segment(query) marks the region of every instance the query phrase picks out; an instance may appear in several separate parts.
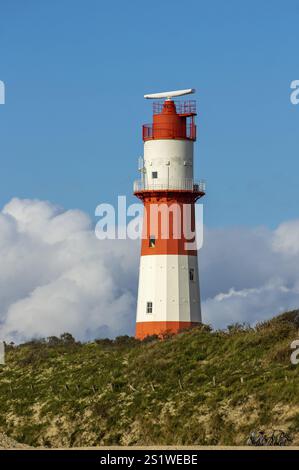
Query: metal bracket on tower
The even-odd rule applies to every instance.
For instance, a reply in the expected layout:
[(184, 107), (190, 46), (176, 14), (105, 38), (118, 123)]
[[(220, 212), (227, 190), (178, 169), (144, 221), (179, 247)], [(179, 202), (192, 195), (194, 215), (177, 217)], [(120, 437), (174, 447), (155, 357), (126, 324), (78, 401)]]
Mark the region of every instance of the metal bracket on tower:
[(145, 171), (144, 161), (144, 157), (142, 156), (140, 156), (138, 160), (138, 171), (142, 173), (145, 173), (146, 169)]

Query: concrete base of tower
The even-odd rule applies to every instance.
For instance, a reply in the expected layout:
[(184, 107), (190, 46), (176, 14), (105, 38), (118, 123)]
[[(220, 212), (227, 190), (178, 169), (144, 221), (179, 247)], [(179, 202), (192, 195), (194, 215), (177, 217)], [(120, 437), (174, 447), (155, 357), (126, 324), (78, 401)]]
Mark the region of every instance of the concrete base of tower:
[(136, 333), (135, 337), (142, 340), (148, 336), (155, 335), (161, 336), (166, 333), (178, 334), (182, 330), (201, 325), (199, 322), (169, 321), (150, 321), (146, 322), (136, 322)]

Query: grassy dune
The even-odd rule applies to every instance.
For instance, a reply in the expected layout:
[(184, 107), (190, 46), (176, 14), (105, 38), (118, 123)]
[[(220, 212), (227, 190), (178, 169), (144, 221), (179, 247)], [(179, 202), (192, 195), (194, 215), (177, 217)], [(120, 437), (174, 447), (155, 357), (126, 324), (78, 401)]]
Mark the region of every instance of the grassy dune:
[(70, 335), (8, 347), (5, 366), (0, 366), (0, 430), (20, 442), (33, 446), (60, 447), (108, 445), (216, 445), (243, 445), (252, 430), (282, 429), (291, 433), (294, 445), (299, 445), (299, 366), (290, 364), (291, 342), (299, 337), (298, 332), (299, 323), (298, 311), (286, 313), (253, 328), (235, 325), (225, 331), (212, 331), (206, 326), (195, 328), (173, 337), (165, 337), (163, 341), (153, 338), (140, 342), (128, 337), (119, 337), (115, 341), (101, 340), (86, 344), (75, 343)]

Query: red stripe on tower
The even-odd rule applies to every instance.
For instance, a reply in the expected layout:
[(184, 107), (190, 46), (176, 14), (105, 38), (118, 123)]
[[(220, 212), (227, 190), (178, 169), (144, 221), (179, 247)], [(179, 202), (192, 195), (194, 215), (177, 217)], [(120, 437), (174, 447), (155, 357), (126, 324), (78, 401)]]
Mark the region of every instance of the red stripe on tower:
[(136, 326), (136, 337), (141, 339), (150, 335), (162, 335), (166, 332), (176, 333), (185, 328), (199, 324), (201, 320), (200, 295), (197, 256), (195, 241), (195, 201), (205, 194), (203, 183), (195, 183), (193, 176), (193, 146), (196, 139), (196, 126), (194, 120), (196, 113), (195, 100), (176, 103), (170, 98), (195, 91), (190, 89), (153, 95), (144, 95), (148, 98), (166, 98), (165, 102), (154, 102), (153, 124), (143, 125), (144, 155), (140, 169), (142, 178), (134, 183), (134, 194), (144, 202), (143, 236), (141, 250)]

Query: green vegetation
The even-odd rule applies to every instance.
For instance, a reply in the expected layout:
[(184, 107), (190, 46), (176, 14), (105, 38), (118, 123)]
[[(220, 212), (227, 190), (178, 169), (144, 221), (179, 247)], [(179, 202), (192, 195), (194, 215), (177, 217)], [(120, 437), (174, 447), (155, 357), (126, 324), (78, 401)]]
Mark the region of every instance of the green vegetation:
[(57, 447), (62, 446), (131, 445), (173, 445), (212, 444), (235, 445), (245, 444), (250, 431), (280, 429), (291, 433), (294, 444), (299, 444), (299, 366), (290, 364), (291, 342), (298, 338), (298, 311), (286, 313), (254, 328), (234, 324), (225, 331), (214, 331), (203, 325), (174, 336), (168, 335), (162, 340), (153, 337), (141, 342), (125, 336), (112, 341), (107, 339), (85, 344), (78, 343), (68, 334), (39, 341), (34, 341), (18, 346), (7, 346), (6, 365), (0, 367), (0, 430), (20, 442), (35, 446)]

